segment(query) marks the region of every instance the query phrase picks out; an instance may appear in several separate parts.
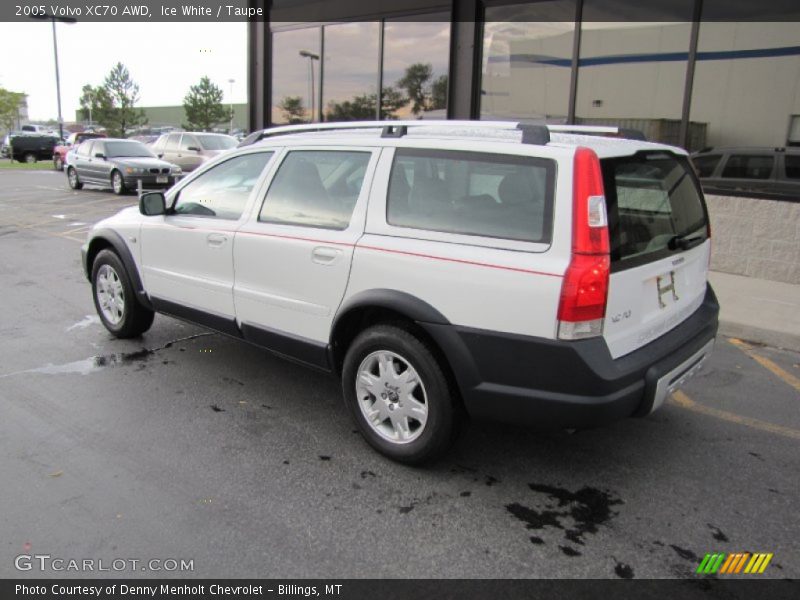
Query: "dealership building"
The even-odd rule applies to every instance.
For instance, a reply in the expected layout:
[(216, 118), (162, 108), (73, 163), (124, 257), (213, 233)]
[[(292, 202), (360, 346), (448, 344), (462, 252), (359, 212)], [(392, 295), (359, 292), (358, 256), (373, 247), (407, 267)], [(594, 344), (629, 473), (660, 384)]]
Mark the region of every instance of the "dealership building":
[(637, 129), (653, 140), (682, 145), (694, 150), (709, 146), (800, 146), (800, 31), (794, 2), (729, 0), (659, 0), (651, 2), (624, 0), (552, 0), (521, 2), (466, 0), (434, 1), (400, 0), (389, 3), (337, 0), (296, 3), (278, 0), (253, 0), (265, 10), (266, 20), (249, 23), (249, 122), (252, 129), (285, 123), (357, 119), (428, 118), (546, 120), (551, 123), (608, 124)]

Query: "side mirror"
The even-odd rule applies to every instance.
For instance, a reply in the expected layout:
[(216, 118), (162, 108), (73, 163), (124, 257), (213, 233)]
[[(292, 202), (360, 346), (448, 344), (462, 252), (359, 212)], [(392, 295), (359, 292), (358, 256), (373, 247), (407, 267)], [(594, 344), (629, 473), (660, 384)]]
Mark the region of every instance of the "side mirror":
[(189, 151), (201, 152), (201, 148), (200, 148), (196, 146), (191, 146), (187, 147), (188, 152)]
[(102, 153), (95, 153), (95, 158), (105, 159), (105, 155)]
[(166, 214), (166, 202), (164, 194), (160, 192), (147, 192), (142, 194), (139, 200), (139, 209), (141, 214), (145, 216), (156, 216)]

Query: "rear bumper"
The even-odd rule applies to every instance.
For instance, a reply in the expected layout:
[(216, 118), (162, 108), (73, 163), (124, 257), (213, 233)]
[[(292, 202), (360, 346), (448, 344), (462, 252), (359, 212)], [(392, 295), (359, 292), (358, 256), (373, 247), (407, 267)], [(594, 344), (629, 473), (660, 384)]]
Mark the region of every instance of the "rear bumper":
[(599, 338), (571, 342), (492, 332), (447, 325), (421, 323), (445, 352), (455, 375), (467, 410), (473, 418), (504, 421), (542, 429), (595, 427), (631, 416), (644, 416), (658, 408), (668, 394), (697, 369), (711, 350), (717, 332), (719, 306), (714, 292), (709, 286), (703, 303), (686, 321), (651, 343), (623, 357), (613, 359), (604, 340)]

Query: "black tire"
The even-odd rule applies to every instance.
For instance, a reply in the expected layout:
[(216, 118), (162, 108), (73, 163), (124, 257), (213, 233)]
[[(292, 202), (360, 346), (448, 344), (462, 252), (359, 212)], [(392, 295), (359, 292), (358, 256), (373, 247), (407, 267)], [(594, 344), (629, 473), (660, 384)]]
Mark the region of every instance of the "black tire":
[(23, 158), (25, 163), (32, 164), (37, 162), (38, 161), (38, 157), (33, 153), (29, 152), (29, 153), (24, 154)]
[[(101, 321), (108, 331), (118, 338), (130, 338), (139, 336), (150, 328), (154, 319), (154, 312), (141, 305), (138, 301), (129, 276), (124, 265), (115, 252), (105, 249), (98, 253), (93, 263), (92, 270), (92, 291), (94, 304)], [(100, 301), (98, 297), (98, 272), (106, 265), (111, 268), (118, 278), (122, 286), (123, 307), (121, 319), (116, 323), (109, 320), (100, 305)]]
[[(459, 408), (457, 397), (437, 359), (427, 345), (406, 329), (393, 325), (376, 325), (360, 333), (349, 347), (343, 364), (342, 383), (344, 400), (365, 440), (380, 453), (397, 462), (414, 465), (432, 461), (441, 456), (450, 448), (458, 433), (462, 412)], [(368, 357), (379, 351), (387, 351), (398, 355), (415, 369), (424, 387), (428, 411), (427, 420), (418, 437), (408, 442), (393, 442), (382, 437), (370, 423), (361, 408), (356, 389), (359, 368)], [(375, 403), (379, 402), (377, 396), (373, 396)]]
[(126, 189), (123, 176), (121, 172), (117, 170), (113, 170), (111, 174), (111, 185), (113, 192), (117, 195), (123, 195), (126, 193)]
[(67, 171), (67, 175), (68, 183), (71, 189), (77, 190), (81, 190), (83, 187), (83, 183), (79, 180), (77, 172), (74, 167), (68, 167)]

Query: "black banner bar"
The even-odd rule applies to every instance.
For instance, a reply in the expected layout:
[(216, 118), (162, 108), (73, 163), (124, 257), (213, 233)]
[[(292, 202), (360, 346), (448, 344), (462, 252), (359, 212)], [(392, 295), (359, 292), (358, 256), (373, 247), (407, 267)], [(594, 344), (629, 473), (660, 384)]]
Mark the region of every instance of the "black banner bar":
[(568, 598), (622, 600), (719, 598), (729, 600), (764, 598), (772, 600), (794, 599), (800, 597), (798, 581), (750, 578), (725, 579), (699, 577), (695, 579), (673, 580), (486, 580), (322, 579), (296, 580), (274, 579), (192, 580), (118, 579), (8, 580), (0, 581), (0, 599), (75, 600), (91, 598), (107, 600), (140, 600), (153, 599), (176, 600), (243, 599), (249, 600), (266, 599), (300, 600), (307, 598), (324, 598), (330, 600), (457, 600), (553, 598), (560, 600)]
[[(449, 13), (459, 20), (474, 21), (474, 14), (457, 9), (462, 0), (385, 0), (379, 3), (360, 0), (272, 0), (268, 2), (249, 0), (3, 0), (0, 4), (0, 21), (25, 22), (31, 19), (51, 19), (90, 22), (209, 22), (242, 21), (302, 22), (368, 21), (390, 16), (404, 16), (421, 21), (440, 17), (442, 12)], [(584, 0), (584, 20), (596, 22), (636, 21), (643, 22), (673, 22), (688, 21), (693, 18), (692, 3), (669, 0)], [(763, 22), (800, 21), (800, 2), (793, 0), (702, 0), (701, 21), (736, 22), (740, 21)], [(559, 20), (559, 11), (542, 10), (539, 19)], [(507, 3), (518, 7), (538, 1), (540, 7), (549, 3), (536, 0), (519, 0)], [(514, 11), (510, 11), (508, 19), (514, 20)]]

